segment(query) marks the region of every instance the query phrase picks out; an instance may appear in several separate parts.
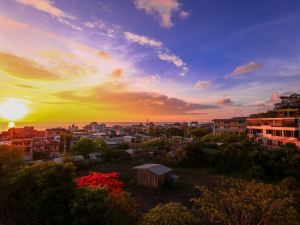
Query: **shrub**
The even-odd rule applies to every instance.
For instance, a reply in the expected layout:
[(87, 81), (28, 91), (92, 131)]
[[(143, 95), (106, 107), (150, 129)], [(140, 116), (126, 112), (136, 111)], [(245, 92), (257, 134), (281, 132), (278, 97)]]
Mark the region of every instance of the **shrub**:
[(163, 205), (161, 204), (152, 209), (147, 213), (144, 216), (143, 220), (142, 225), (193, 225), (199, 224), (199, 221), (190, 213), (184, 206), (179, 203), (168, 203)]

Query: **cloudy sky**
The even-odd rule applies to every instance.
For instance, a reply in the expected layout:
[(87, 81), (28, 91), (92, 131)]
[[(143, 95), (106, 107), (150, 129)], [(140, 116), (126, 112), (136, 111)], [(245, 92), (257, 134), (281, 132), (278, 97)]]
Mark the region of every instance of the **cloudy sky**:
[(30, 109), (30, 113), (22, 120), (30, 122), (109, 121), (144, 121), (148, 118), (152, 121), (187, 121), (192, 120), (205, 121), (216, 118), (225, 118), (235, 116), (243, 116), (270, 109), (281, 94), (299, 90), (300, 78), (300, 0), (251, 0), (247, 1), (233, 0), (222, 1), (217, 0), (50, 0), (0, 0), (0, 102), (10, 98), (15, 98), (26, 103)]

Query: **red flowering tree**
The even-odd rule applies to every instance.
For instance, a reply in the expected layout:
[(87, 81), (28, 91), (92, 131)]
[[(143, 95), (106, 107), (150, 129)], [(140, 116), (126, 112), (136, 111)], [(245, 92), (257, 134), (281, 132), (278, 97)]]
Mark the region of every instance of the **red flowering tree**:
[(122, 183), (124, 182), (119, 181), (119, 174), (115, 172), (109, 173), (103, 173), (91, 172), (89, 175), (78, 178), (76, 178), (76, 182), (78, 187), (104, 187), (108, 189), (109, 193), (113, 195), (117, 195), (123, 193), (123, 189), (122, 188), (124, 184)]

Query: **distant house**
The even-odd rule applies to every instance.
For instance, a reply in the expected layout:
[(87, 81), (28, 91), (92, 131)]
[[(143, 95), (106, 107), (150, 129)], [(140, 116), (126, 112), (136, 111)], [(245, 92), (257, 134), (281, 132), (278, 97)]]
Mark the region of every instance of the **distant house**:
[(172, 169), (160, 164), (146, 164), (138, 166), (137, 166), (132, 169), (136, 172), (136, 176), (137, 182), (140, 186), (141, 185), (148, 187), (153, 187), (157, 188), (161, 186), (163, 184), (170, 178), (171, 178), (172, 173)]

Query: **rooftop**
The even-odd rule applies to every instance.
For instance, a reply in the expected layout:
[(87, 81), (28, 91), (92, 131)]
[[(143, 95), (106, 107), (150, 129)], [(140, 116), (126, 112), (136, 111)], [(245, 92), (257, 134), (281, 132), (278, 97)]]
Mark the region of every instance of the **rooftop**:
[(168, 173), (172, 171), (172, 169), (161, 164), (146, 164), (138, 166), (137, 166), (132, 169), (144, 169), (148, 170), (157, 175), (162, 175)]

